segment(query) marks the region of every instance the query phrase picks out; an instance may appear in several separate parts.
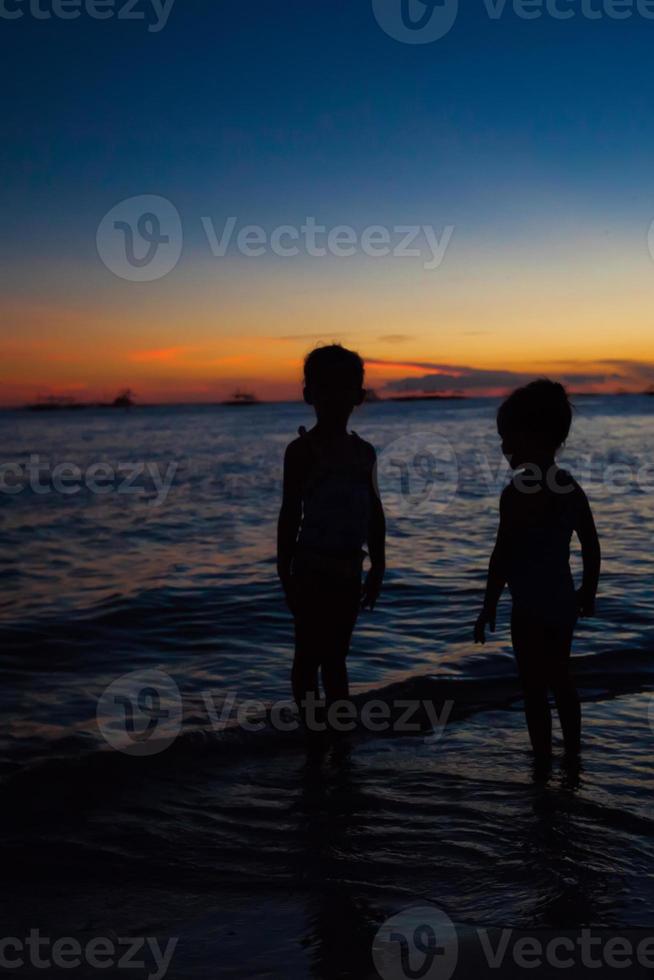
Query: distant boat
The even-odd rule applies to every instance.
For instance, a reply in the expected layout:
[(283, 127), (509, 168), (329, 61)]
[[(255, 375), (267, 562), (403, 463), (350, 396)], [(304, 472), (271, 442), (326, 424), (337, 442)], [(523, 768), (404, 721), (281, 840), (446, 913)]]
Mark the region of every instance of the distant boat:
[(129, 389), (125, 389), (111, 402), (95, 402), (91, 403), (77, 402), (74, 398), (67, 396), (48, 396), (35, 403), (27, 405), (26, 408), (31, 411), (44, 412), (64, 410), (76, 410), (104, 408), (131, 408), (135, 405), (133, 393)]
[(42, 412), (47, 411), (70, 410), (78, 410), (84, 408), (84, 405), (75, 401), (72, 397), (58, 396), (48, 396), (35, 403), (26, 406), (27, 410)]
[(251, 393), (236, 391), (232, 398), (221, 402), (220, 404), (224, 406), (237, 407), (247, 407), (260, 404), (260, 402), (253, 393)]
[(110, 406), (114, 408), (129, 408), (133, 407), (135, 403), (132, 391), (130, 389), (126, 389), (119, 394), (113, 401)]

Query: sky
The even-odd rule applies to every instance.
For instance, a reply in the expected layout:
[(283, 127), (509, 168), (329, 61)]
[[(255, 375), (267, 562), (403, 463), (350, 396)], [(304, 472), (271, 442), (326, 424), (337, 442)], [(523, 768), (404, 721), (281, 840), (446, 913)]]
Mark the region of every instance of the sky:
[(241, 388), (274, 400), (300, 397), (303, 356), (317, 343), (338, 341), (358, 350), (367, 361), (367, 383), (383, 395), (405, 392), (497, 393), (543, 373), (562, 379), (575, 391), (643, 390), (654, 383), (654, 89), (654, 23), (643, 0), (560, 0), (546, 9), (492, 0), (466, 0), (444, 36), (413, 44), (419, 32), (402, 26), (400, 3), (435, 26), (451, 0), (425, 6), (420, 0), (239, 0), (171, 0), (164, 19), (160, 0), (103, 0), (9, 0), (0, 3), (0, 76), (3, 100), (0, 272), (0, 404), (19, 405), (51, 394), (103, 400), (130, 386), (140, 402), (216, 401)]

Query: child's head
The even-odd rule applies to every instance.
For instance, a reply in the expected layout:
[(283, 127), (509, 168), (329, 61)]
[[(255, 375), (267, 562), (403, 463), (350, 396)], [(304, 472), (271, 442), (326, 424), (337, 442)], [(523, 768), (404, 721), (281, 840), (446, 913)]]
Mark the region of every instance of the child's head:
[(572, 407), (565, 388), (561, 384), (542, 379), (531, 383), (514, 391), (501, 405), (497, 417), (498, 431), (502, 440), (502, 449), (513, 469), (553, 456), (566, 440), (572, 424)]
[(363, 385), (364, 377), (364, 362), (358, 354), (345, 348), (338, 344), (317, 347), (306, 356), (304, 364), (304, 398), (307, 404), (313, 405), (319, 420), (346, 422), (355, 406), (361, 404), (365, 396)]

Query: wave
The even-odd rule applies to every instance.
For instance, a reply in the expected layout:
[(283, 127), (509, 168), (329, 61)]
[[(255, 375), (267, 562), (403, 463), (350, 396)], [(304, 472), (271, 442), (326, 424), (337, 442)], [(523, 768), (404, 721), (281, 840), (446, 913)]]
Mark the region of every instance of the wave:
[[(87, 796), (95, 788), (101, 792), (125, 779), (167, 776), (173, 771), (220, 762), (222, 766), (241, 763), (249, 756), (301, 751), (320, 743), (321, 732), (308, 737), (288, 702), (265, 706), (259, 712), (248, 710), (246, 728), (239, 724), (233, 708), (227, 721), (213, 725), (199, 722), (196, 712), (185, 715), (184, 725), (174, 741), (156, 742), (156, 736), (147, 744), (153, 753), (145, 757), (117, 751), (103, 741), (97, 731), (76, 731), (40, 747), (34, 755), (18, 752), (3, 760), (0, 783), (13, 794), (26, 790), (31, 798), (36, 782), (41, 793), (49, 793), (48, 786), (75, 792), (79, 786)], [(350, 740), (398, 738), (439, 739), (447, 725), (458, 724), (484, 712), (521, 709), (521, 692), (517, 678), (509, 668), (493, 674), (489, 671), (490, 657), (478, 657), (479, 674), (471, 677), (423, 674), (357, 692), (351, 698), (355, 708), (347, 736)], [(575, 675), (582, 702), (601, 701), (654, 689), (654, 657), (647, 649), (615, 650), (573, 658)]]

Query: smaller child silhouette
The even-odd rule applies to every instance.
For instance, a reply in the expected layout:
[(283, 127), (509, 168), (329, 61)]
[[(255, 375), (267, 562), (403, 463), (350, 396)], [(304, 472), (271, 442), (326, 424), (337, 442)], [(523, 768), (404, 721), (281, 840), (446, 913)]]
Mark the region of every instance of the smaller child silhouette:
[[(319, 696), (318, 674), (321, 669), (326, 706), (349, 697), (346, 662), (351, 636), (361, 605), (373, 609), (380, 591), (385, 569), (385, 523), (382, 505), (374, 484), (375, 452), (374, 447), (346, 429), (352, 410), (364, 400), (364, 365), (359, 355), (337, 344), (314, 349), (306, 358), (304, 368), (304, 400), (314, 408), (318, 423), (308, 432), (301, 426), (299, 437), (287, 446), (284, 464), (284, 487), (278, 527), (278, 573), (295, 622), (295, 655), (292, 674), (293, 695), (306, 722), (306, 698)], [(367, 542), (372, 564), (362, 590), (361, 581), (364, 546)]]
[[(512, 642), (524, 695), (525, 713), (531, 743), (537, 764), (546, 767), (551, 763), (551, 715), (548, 699), (548, 688), (554, 694), (567, 758), (577, 758), (580, 748), (581, 715), (578, 695), (568, 667), (576, 618), (593, 615), (601, 561), (599, 542), (591, 509), (585, 493), (568, 472), (556, 466), (555, 455), (568, 436), (572, 420), (572, 409), (564, 387), (551, 381), (541, 379), (513, 392), (499, 409), (497, 422), (504, 453), (515, 475), (501, 496), (499, 530), (489, 569), (485, 601), (474, 630), (475, 642), (484, 643), (486, 624), (494, 632), (497, 603), (507, 582), (513, 598)], [(583, 584), (575, 591), (569, 560), (573, 531), (579, 536), (583, 560)]]

